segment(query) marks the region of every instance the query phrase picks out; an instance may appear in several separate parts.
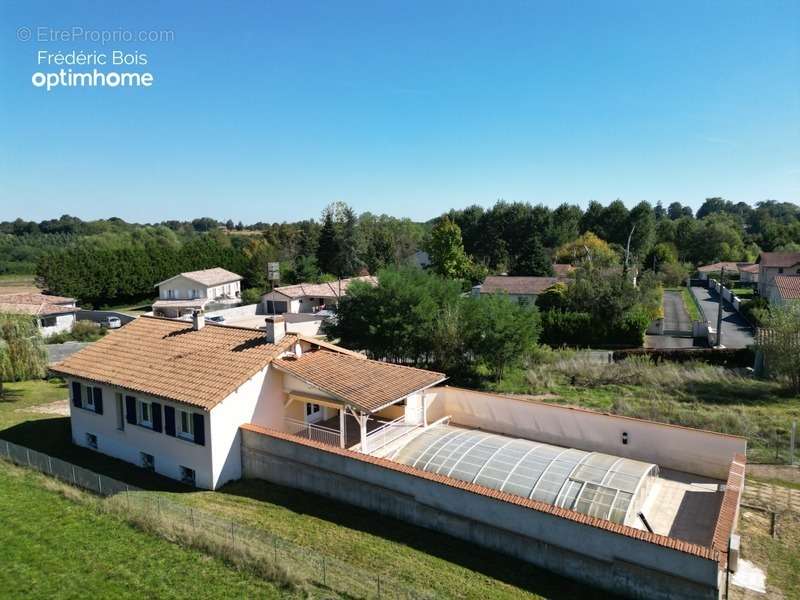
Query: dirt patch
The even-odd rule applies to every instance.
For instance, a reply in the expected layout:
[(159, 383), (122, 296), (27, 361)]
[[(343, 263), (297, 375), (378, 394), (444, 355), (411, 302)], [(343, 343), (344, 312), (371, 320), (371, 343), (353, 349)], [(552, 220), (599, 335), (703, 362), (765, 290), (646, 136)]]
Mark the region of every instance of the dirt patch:
[(32, 406), (22, 409), (16, 409), (15, 412), (32, 412), (44, 414), (63, 416), (69, 416), (69, 401), (66, 399), (45, 404)]
[(773, 480), (780, 480), (792, 483), (800, 484), (800, 465), (791, 466), (787, 465), (780, 465), (758, 464), (748, 463), (747, 468), (747, 475), (761, 479)]

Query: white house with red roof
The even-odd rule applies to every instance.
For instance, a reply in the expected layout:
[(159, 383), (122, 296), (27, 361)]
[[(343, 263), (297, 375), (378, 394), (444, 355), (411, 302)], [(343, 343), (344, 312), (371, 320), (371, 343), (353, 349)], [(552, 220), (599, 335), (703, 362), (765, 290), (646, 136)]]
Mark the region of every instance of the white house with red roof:
[(71, 331), (76, 319), (76, 314), (79, 309), (74, 298), (38, 293), (21, 293), (0, 296), (0, 313), (26, 314), (34, 318), (43, 337), (49, 336), (64, 332)]

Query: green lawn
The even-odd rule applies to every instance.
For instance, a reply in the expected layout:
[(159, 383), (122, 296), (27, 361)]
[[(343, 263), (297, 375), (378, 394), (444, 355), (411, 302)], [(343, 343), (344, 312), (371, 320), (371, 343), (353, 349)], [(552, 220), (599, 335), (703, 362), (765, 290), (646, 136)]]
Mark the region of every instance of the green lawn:
[(92, 597), (97, 598), (238, 598), (251, 597), (274, 598), (291, 596), (289, 592), (244, 571), (234, 569), (215, 559), (135, 529), (114, 515), (94, 508), (91, 502), (76, 502), (47, 487), (47, 483), (41, 475), (0, 462), (0, 558), (0, 589), (4, 598)]
[(732, 288), (731, 292), (742, 300), (751, 300), (754, 296), (754, 292), (753, 288), (749, 287), (743, 288)]
[(27, 412), (32, 406), (67, 398), (68, 392), (64, 384), (56, 380), (7, 384), (11, 400), (0, 403), (0, 437), (41, 451), (165, 496), (171, 500), (209, 510), (246, 527), (258, 528), (306, 548), (345, 561), (360, 571), (384, 574), (411, 587), (435, 592), (448, 597), (497, 598), (601, 598), (605, 595), (527, 564), (450, 537), (307, 493), (258, 481), (235, 482), (216, 492), (197, 491), (171, 480), (153, 475), (134, 466), (70, 444), (68, 418)]

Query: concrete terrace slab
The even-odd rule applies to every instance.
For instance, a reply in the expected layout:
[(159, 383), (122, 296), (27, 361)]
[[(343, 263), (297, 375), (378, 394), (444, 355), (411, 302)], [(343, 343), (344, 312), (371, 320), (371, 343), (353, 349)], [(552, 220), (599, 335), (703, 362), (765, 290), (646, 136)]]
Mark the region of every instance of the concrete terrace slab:
[[(720, 485), (725, 482), (687, 473), (662, 468), (659, 477), (650, 491), (641, 511), (645, 516), (655, 533), (706, 546), (711, 546), (715, 526), (723, 497), (723, 492), (718, 491)], [(640, 519), (636, 519), (631, 525), (642, 530), (646, 529)]]

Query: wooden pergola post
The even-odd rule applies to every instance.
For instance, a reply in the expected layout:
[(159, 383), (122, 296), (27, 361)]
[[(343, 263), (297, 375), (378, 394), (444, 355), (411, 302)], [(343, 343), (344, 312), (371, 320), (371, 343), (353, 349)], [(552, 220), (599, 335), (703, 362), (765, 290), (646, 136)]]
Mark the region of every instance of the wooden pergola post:
[(345, 442), (346, 438), (346, 417), (345, 412), (346, 408), (344, 405), (339, 411), (339, 426), (340, 430), (339, 434), (340, 442), (340, 448), (345, 448), (346, 444)]
[(360, 436), (361, 440), (361, 449), (362, 453), (368, 453), (367, 442), (367, 423), (368, 415), (360, 411), (359, 414)]

